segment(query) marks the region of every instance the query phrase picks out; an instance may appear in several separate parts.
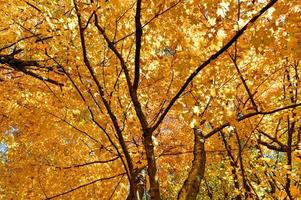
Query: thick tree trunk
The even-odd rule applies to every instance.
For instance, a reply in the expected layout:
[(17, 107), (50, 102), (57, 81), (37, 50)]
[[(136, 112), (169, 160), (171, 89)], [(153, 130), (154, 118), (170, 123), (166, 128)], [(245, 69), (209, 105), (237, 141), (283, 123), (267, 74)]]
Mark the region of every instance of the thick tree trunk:
[(130, 186), (130, 193), (128, 195), (126, 200), (137, 200), (138, 199), (136, 195), (138, 194), (135, 192), (135, 188), (134, 188)]
[(156, 200), (160, 200), (160, 193), (158, 177), (157, 172), (156, 162), (154, 154), (154, 146), (152, 142), (152, 139), (151, 134), (147, 134), (144, 138), (144, 143), (146, 154), (148, 166), (148, 173), (150, 185), (150, 191), (151, 199)]
[(196, 128), (194, 130), (194, 158), (193, 160), (191, 169), (188, 176), (183, 185), (178, 195), (178, 200), (195, 200), (198, 194), (200, 185), (201, 182), (204, 177), (205, 167), (206, 162), (205, 141), (204, 135), (202, 133), (200, 129)]

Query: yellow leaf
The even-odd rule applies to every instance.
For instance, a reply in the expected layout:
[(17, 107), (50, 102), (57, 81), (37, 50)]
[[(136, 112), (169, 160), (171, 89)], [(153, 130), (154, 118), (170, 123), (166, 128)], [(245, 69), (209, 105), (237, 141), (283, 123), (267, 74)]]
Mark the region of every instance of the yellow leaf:
[(291, 196), (292, 194), (293, 198), (295, 198), (299, 197), (300, 193), (300, 188), (299, 190), (297, 186), (291, 186), (290, 190), (291, 192)]
[(210, 91), (210, 95), (213, 97), (217, 96), (216, 95), (216, 89), (214, 88), (213, 87)]

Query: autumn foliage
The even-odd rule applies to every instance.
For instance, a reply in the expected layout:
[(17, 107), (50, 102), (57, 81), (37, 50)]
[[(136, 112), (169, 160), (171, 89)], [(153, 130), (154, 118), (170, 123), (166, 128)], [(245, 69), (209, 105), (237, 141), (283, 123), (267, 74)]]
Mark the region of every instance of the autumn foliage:
[(300, 85), (301, 63), (301, 1), (295, 0), (134, 0), (0, 0), (0, 153), (0, 199), (126, 199), (131, 200), (164, 199), (199, 200), (214, 199), (290, 199), (298, 199), (301, 195), (301, 89)]

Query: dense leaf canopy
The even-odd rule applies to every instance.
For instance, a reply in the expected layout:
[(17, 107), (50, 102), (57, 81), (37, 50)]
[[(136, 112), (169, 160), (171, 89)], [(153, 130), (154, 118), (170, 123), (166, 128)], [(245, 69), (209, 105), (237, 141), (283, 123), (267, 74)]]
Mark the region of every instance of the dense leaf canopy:
[(0, 153), (0, 199), (238, 199), (296, 199), (301, 196), (301, 89), (300, 84), (301, 60), (301, 2), (297, 0), (116, 0), (0, 0)]

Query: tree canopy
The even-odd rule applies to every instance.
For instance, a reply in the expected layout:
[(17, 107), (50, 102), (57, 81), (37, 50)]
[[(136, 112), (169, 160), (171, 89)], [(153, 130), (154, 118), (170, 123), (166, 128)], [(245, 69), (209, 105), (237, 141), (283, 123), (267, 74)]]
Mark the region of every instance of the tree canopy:
[(301, 196), (301, 89), (300, 84), (301, 60), (301, 1), (295, 0), (132, 0), (0, 0), (0, 123), (0, 154), (0, 199), (7, 199), (155, 199), (190, 199), (273, 199), (277, 200), (296, 199)]

